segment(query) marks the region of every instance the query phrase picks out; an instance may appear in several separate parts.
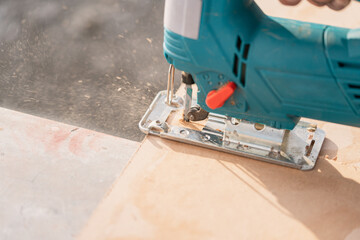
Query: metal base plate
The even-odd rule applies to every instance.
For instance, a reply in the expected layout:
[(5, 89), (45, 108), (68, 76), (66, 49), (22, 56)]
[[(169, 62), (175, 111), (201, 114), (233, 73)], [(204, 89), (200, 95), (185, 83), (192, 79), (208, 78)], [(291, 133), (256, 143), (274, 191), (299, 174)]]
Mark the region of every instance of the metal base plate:
[(300, 121), (293, 130), (281, 130), (236, 119), (216, 114), (210, 113), (207, 121), (202, 130), (196, 130), (180, 126), (172, 125), (167, 122), (171, 114), (182, 114), (183, 108), (183, 100), (179, 97), (173, 98), (171, 106), (166, 103), (167, 91), (161, 91), (156, 97), (143, 117), (139, 124), (140, 129), (146, 134), (150, 134), (177, 141), (230, 153), (263, 161), (299, 169), (304, 170), (310, 170), (314, 168), (325, 137), (325, 132), (317, 128), (316, 125)]

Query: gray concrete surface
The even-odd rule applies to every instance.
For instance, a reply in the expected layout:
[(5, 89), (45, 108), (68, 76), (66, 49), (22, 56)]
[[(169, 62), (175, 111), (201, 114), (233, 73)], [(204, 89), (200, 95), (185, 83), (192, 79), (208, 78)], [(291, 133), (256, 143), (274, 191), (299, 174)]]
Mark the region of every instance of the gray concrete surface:
[(85, 225), (92, 212), (104, 196), (131, 156), (136, 150), (139, 143), (52, 121), (0, 108), (0, 240), (38, 240), (42, 239), (61, 240), (73, 239)]
[(143, 136), (136, 125), (158, 91), (165, 89), (168, 65), (163, 57), (162, 50), (163, 29), (162, 24), (164, 1), (159, 0), (39, 0), (1, 0), (0, 5), (0, 106), (83, 127), (133, 140), (140, 141)]
[(168, 65), (163, 58), (162, 49), (163, 30), (162, 25), (164, 0), (1, 0), (0, 5), (0, 107), (7, 108), (42, 117), (39, 118), (0, 108), (0, 239), (72, 239), (83, 226), (89, 216), (137, 147), (138, 143), (71, 126), (73, 125), (137, 141), (141, 140), (144, 136), (139, 130), (137, 124), (158, 91), (166, 88), (167, 73)]

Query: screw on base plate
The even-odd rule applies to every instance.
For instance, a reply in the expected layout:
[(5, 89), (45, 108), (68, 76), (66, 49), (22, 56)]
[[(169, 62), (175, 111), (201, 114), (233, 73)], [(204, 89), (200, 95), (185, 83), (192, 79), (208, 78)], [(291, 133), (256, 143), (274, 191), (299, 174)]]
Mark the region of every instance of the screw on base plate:
[(200, 121), (204, 120), (208, 117), (209, 113), (203, 109), (198, 105), (191, 107), (189, 111), (186, 114), (185, 112), (187, 119), (189, 119), (191, 121)]

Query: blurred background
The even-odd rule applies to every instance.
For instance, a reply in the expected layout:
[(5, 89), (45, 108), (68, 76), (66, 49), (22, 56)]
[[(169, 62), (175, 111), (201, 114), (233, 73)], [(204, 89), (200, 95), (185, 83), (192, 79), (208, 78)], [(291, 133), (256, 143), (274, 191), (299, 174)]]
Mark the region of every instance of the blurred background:
[(0, 8), (0, 106), (11, 109), (109, 134), (137, 141), (142, 139), (143, 135), (138, 128), (137, 124), (158, 91), (166, 88), (168, 65), (162, 55), (163, 23), (163, 13), (164, 1), (158, 0), (1, 0)]
[[(164, 0), (0, 0), (0, 109), (3, 116), (0, 120), (0, 240), (15, 239), (74, 239), (137, 148), (144, 136), (138, 128), (138, 123), (158, 91), (166, 89), (168, 65), (163, 56), (162, 46), (163, 38), (163, 20)], [(80, 142), (76, 153), (70, 151), (71, 143), (77, 140), (86, 141), (95, 141), (99, 150), (94, 150)], [(66, 133), (68, 137), (59, 143), (57, 134)], [(22, 113), (43, 117), (44, 121), (30, 116)], [(17, 110), (19, 113), (8, 111), (7, 109)], [(93, 131), (76, 128), (72, 126), (85, 128)], [(96, 132), (106, 133), (110, 135), (102, 135)]]

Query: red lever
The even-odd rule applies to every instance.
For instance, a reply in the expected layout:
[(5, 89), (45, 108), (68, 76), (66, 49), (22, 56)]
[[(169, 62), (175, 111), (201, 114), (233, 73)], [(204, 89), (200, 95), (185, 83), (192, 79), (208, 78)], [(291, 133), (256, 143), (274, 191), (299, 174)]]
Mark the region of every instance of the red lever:
[(229, 99), (236, 89), (237, 87), (235, 83), (233, 82), (228, 82), (228, 83), (217, 90), (213, 90), (209, 92), (206, 98), (206, 101), (205, 101), (207, 105), (210, 109), (216, 109), (222, 107), (227, 100)]

